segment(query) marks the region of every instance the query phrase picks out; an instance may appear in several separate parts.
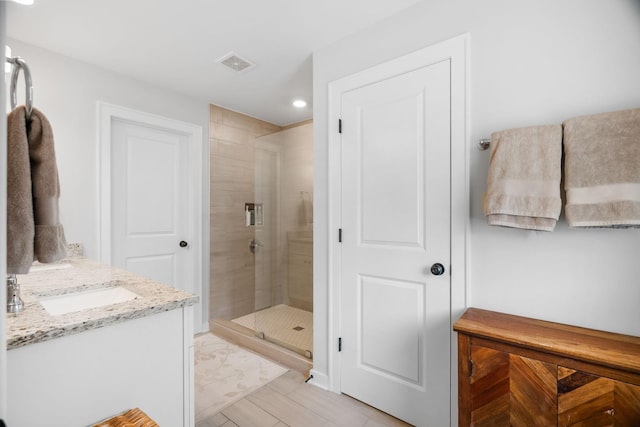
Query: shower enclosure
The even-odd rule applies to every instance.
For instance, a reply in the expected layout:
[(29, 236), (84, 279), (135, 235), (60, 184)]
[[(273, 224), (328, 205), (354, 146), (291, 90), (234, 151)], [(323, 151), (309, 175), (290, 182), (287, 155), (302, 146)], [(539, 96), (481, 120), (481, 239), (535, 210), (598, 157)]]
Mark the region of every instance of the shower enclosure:
[[(231, 328), (248, 333), (312, 360), (312, 332), (313, 288), (312, 270), (313, 214), (313, 145), (312, 124), (309, 123), (250, 139), (243, 149), (246, 153), (252, 152), (253, 158), (227, 172), (235, 175), (216, 178), (214, 167), (219, 163), (220, 174), (234, 159), (214, 159), (214, 152), (226, 151), (212, 148), (212, 261), (211, 310), (213, 319), (226, 319)], [(231, 194), (231, 180), (246, 181), (248, 192), (240, 188)], [(226, 215), (234, 217), (227, 227), (219, 225)]]

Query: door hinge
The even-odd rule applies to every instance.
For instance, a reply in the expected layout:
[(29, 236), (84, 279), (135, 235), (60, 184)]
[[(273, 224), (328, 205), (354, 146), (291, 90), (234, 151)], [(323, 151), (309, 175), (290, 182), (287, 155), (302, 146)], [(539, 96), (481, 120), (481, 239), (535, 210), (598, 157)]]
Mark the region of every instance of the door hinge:
[(342, 241), (342, 231), (341, 227), (338, 231), (338, 242), (341, 243)]
[(342, 350), (342, 339), (340, 336), (338, 339), (338, 351), (341, 352)]
[(338, 132), (341, 133), (342, 133), (342, 121), (340, 118), (338, 121)]

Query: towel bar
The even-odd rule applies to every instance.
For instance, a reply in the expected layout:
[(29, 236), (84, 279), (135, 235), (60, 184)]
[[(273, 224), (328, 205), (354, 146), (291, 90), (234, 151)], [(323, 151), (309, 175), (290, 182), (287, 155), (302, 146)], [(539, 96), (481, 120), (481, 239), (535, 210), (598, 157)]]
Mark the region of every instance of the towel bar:
[(13, 65), (11, 74), (10, 95), (11, 108), (13, 109), (17, 107), (17, 85), (18, 75), (21, 69), (23, 71), (25, 82), (25, 102), (27, 118), (30, 117), (33, 105), (33, 85), (30, 71), (25, 61), (19, 57), (6, 57), (5, 60)]

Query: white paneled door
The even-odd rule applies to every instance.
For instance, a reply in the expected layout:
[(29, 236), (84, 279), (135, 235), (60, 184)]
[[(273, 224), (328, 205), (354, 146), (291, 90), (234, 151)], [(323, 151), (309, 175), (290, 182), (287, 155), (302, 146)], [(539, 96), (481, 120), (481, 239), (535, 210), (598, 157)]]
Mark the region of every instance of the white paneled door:
[(191, 246), (189, 225), (190, 221), (189, 188), (188, 137), (182, 133), (122, 120), (113, 120), (111, 126), (111, 261), (113, 265), (167, 284), (193, 292), (193, 254)]
[(440, 60), (430, 65), (356, 85), (341, 95), (342, 217), (340, 316), (340, 374), (341, 391), (417, 426), (448, 426), (450, 422), (450, 237), (451, 229), (450, 218), (451, 60)]

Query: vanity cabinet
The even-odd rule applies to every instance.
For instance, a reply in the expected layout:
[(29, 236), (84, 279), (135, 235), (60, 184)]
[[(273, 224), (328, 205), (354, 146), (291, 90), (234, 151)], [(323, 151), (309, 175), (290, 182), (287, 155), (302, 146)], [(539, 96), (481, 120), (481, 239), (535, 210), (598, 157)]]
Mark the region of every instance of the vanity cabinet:
[[(63, 427), (88, 426), (137, 407), (159, 425), (170, 427), (191, 427), (195, 426), (194, 401), (194, 341), (193, 310), (199, 298), (184, 291), (126, 271), (79, 257), (72, 257), (57, 265), (53, 264), (19, 277), (24, 308), (18, 315), (6, 315), (6, 381), (8, 393), (4, 397), (7, 408), (5, 423), (11, 427)], [(111, 283), (135, 293), (135, 298), (118, 302), (96, 291), (114, 288)], [(43, 298), (64, 297), (76, 302), (60, 311), (45, 307)], [(92, 295), (89, 300), (81, 296)]]
[(88, 426), (134, 408), (140, 408), (160, 426), (194, 427), (193, 322), (193, 307), (186, 307), (172, 310), (13, 349), (7, 352), (8, 415), (6, 422), (9, 427), (59, 427)]
[(453, 325), (458, 334), (458, 392), (459, 426), (524, 426), (528, 427), (571, 426), (590, 427), (615, 426), (640, 427), (640, 338), (548, 322), (479, 309), (471, 308)]

